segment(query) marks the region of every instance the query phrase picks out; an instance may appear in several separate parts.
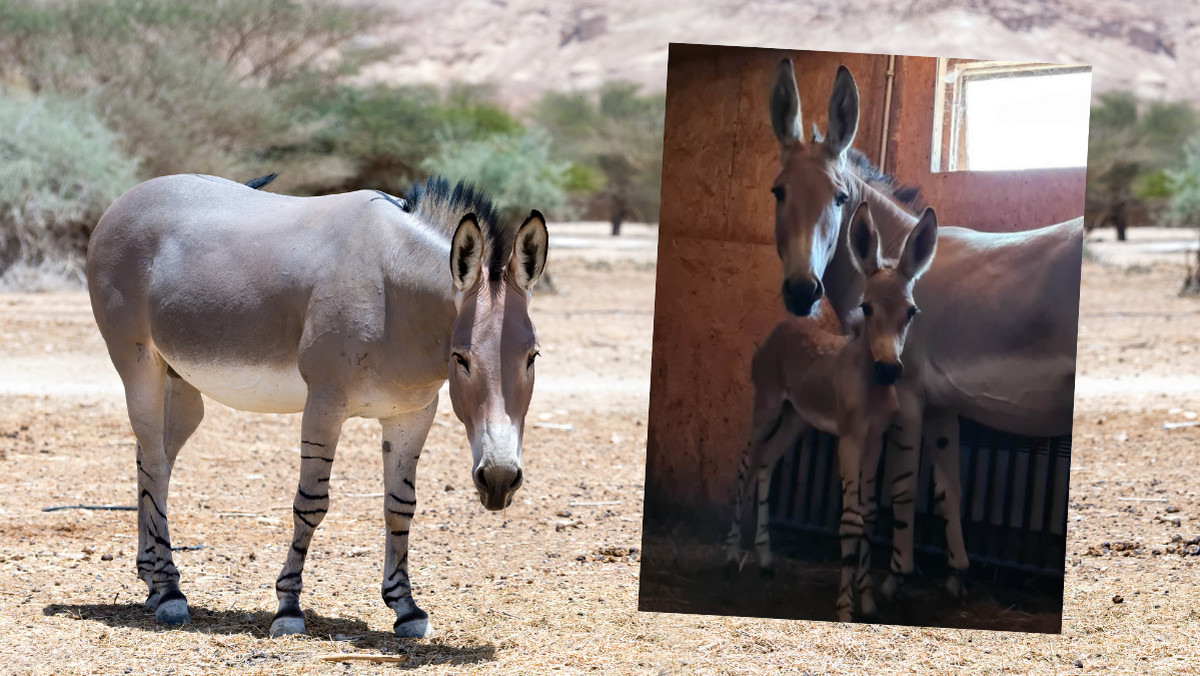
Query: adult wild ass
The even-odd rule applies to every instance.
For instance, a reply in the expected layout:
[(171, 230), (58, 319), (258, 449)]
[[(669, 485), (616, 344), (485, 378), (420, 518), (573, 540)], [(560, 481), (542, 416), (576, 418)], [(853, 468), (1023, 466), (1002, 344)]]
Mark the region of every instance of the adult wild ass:
[(753, 356), (754, 402), (750, 440), (741, 461), (733, 524), (727, 540), (728, 565), (736, 567), (740, 552), (742, 513), (752, 478), (757, 476), (758, 495), (755, 544), (763, 571), (770, 571), (771, 555), (767, 531), (768, 469), (812, 427), (838, 437), (838, 464), (842, 482), (842, 514), (839, 530), (842, 559), (841, 582), (836, 612), (839, 621), (852, 620), (852, 586), (857, 586), (861, 612), (872, 616), (876, 610), (871, 592), (869, 528), (873, 527), (876, 509), (874, 497), (882, 437), (898, 405), (894, 384), (900, 373), (900, 359), (909, 325), (919, 310), (912, 299), (913, 284), (928, 267), (936, 251), (938, 230), (934, 211), (928, 208), (901, 248), (898, 262), (881, 258), (878, 235), (865, 202), (854, 212), (848, 232), (852, 262), (865, 281), (861, 315), (854, 335), (843, 335), (842, 326), (826, 299), (819, 301), (819, 310), (808, 317), (791, 317), (780, 322)]
[(372, 190), (305, 198), (259, 192), (244, 185), (212, 176), (178, 175), (147, 180), (118, 199), (101, 218), (89, 246), (86, 271), (95, 318), (123, 384), (136, 444), (138, 473), (138, 574), (150, 588), (147, 603), (161, 623), (188, 622), (187, 605), (172, 558), (167, 519), (168, 483), (177, 454), (203, 418), (202, 393), (237, 409), (275, 413), (302, 412), (300, 480), (293, 504), (294, 534), (277, 586), (278, 609), (269, 631), (272, 636), (305, 632), (299, 601), (305, 555), (329, 504), (329, 478), (341, 427), (348, 417), (376, 418), (381, 422), (386, 536), (382, 598), (396, 612), (395, 634), (422, 637), (430, 632), (428, 616), (412, 599), (407, 562), (409, 525), (416, 507), (415, 474), (419, 456), (436, 411), (439, 389), (448, 378), (454, 411), (465, 426), (473, 455), (472, 477), (483, 505), (491, 511), (505, 508), (522, 482), (521, 451), (524, 418), (532, 395), (537, 339), (527, 311), (530, 289), (544, 271), (548, 233), (542, 215), (534, 210), (519, 228), (502, 223), (489, 199), (469, 186), (435, 178), (414, 185), (404, 202)]
[[(938, 256), (913, 291), (923, 314), (913, 325), (904, 350), (902, 374), (896, 385), (899, 407), (887, 437), (889, 461), (898, 463), (891, 496), (895, 515), (894, 550), (884, 594), (891, 597), (902, 578), (913, 570), (912, 529), (919, 449), (924, 421), (926, 450), (957, 457), (958, 414), (1010, 433), (1038, 436), (1062, 435), (1071, 432), (1082, 243), (1082, 219), (1024, 232), (992, 233), (941, 226)], [(808, 317), (824, 296), (841, 317), (857, 303), (863, 287), (841, 233), (848, 225), (852, 205), (866, 202), (879, 233), (885, 256), (894, 256), (918, 221), (851, 171), (845, 161), (859, 122), (858, 91), (852, 75), (840, 66), (829, 104), (827, 137), (803, 140), (800, 104), (791, 60), (780, 62), (769, 102), (770, 117), (780, 148), (781, 169), (771, 188), (776, 200), (775, 237), (784, 272), (782, 295), (790, 313)], [(961, 487), (956, 474), (943, 471), (938, 483), (947, 513), (958, 516)], [(960, 573), (967, 567), (965, 552), (951, 552), (950, 565)]]

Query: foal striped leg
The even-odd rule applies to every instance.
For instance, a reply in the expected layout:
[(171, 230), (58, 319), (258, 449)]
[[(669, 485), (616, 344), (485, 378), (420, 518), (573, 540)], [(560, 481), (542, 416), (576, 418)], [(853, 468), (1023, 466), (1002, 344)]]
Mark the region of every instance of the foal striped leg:
[(864, 616), (874, 616), (877, 610), (872, 591), (870, 535), (875, 531), (878, 504), (876, 498), (879, 463), (882, 453), (882, 434), (873, 429), (864, 441), (863, 452), (861, 501), (864, 512), (864, 527), (858, 553), (858, 566), (856, 584), (859, 596), (860, 607)]
[(426, 637), (432, 632), (427, 613), (414, 602), (408, 569), (408, 542), (411, 522), (416, 510), (416, 471), (419, 458), (437, 409), (437, 396), (424, 410), (383, 420), (383, 455), (385, 494), (384, 503), (384, 518), (386, 526), (384, 574), (381, 591), (385, 604), (395, 612), (394, 633), (400, 637)]
[[(271, 638), (292, 634), (303, 634), (305, 630), (304, 616), (298, 599), (303, 588), (302, 575), (304, 565), (314, 532), (324, 518), (329, 506), (329, 481), (336, 448), (344, 415), (340, 398), (316, 396), (311, 392), (303, 414), (300, 451), (301, 463), (299, 484), (293, 503), (293, 536), (283, 569), (276, 583), (278, 607), (270, 628)], [(336, 404), (327, 403), (329, 399), (335, 399)]]
[(737, 481), (733, 514), (733, 519), (730, 530), (726, 538), (726, 573), (733, 574), (738, 572), (741, 553), (741, 526), (743, 506), (745, 502), (746, 484), (746, 479), (749, 469), (751, 454), (749, 447), (740, 457), (737, 473)]
[(906, 399), (901, 396), (901, 407), (886, 435), (888, 462), (896, 467), (891, 480), (891, 501), (893, 513), (893, 545), (889, 575), (882, 588), (883, 596), (889, 600), (894, 599), (906, 577), (912, 573), (914, 567), (913, 550), (913, 525), (915, 517), (915, 501), (919, 465), (922, 428), (922, 409), (910, 401), (906, 407)]
[[(739, 463), (733, 525), (726, 539), (727, 559), (726, 568), (729, 573), (737, 573), (742, 529), (742, 518), (747, 506), (751, 479), (757, 480), (758, 488), (758, 499), (755, 512), (755, 543), (760, 566), (760, 574), (767, 578), (773, 575), (773, 564), (768, 532), (769, 472), (807, 428), (794, 409), (786, 405), (767, 414), (764, 410), (756, 410), (752, 433), (753, 439)], [(752, 476), (749, 471), (751, 467), (759, 468)]]
[(864, 523), (862, 501), (861, 469), (863, 440), (852, 432), (839, 437), (838, 446), (839, 469), (842, 480), (842, 514), (839, 524), (839, 536), (841, 548), (841, 576), (836, 609), (837, 621), (846, 622), (852, 621), (852, 590), (864, 533)]

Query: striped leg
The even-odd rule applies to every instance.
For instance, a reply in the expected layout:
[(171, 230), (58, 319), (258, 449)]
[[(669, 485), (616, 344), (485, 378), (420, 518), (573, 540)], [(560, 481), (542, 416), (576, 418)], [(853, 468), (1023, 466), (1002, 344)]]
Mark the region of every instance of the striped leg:
[(965, 575), (969, 562), (963, 539), (961, 517), (961, 484), (958, 416), (951, 412), (939, 410), (925, 412), (925, 446), (923, 450), (932, 459), (934, 475), (934, 499), (935, 511), (945, 522), (945, 533), (948, 561), (952, 572), (946, 583), (947, 590), (956, 598), (963, 598), (965, 594)]
[(889, 600), (894, 600), (905, 578), (912, 573), (914, 567), (913, 548), (913, 531), (922, 428), (922, 407), (919, 401), (900, 394), (900, 407), (886, 436), (888, 462), (896, 467), (891, 480), (891, 501), (893, 513), (893, 548), (889, 574), (881, 590), (884, 597)]
[(848, 432), (839, 437), (838, 448), (839, 469), (842, 480), (842, 514), (839, 524), (839, 538), (841, 545), (841, 577), (836, 610), (838, 621), (847, 622), (852, 620), (852, 591), (856, 566), (864, 532), (861, 476), (863, 432)]
[(417, 606), (413, 598), (408, 569), (408, 541), (411, 521), (416, 509), (415, 479), (419, 457), (437, 409), (437, 396), (424, 410), (383, 420), (383, 454), (385, 491), (384, 516), (387, 529), (382, 596), (384, 601), (396, 614), (394, 633), (400, 637), (426, 637), (431, 631), (427, 613)]
[(875, 530), (877, 511), (876, 493), (879, 463), (882, 453), (882, 430), (872, 429), (864, 441), (863, 452), (861, 501), (863, 506), (864, 529), (858, 552), (857, 586), (861, 610), (864, 616), (874, 616), (877, 610), (872, 591), (871, 562), (871, 549), (869, 537)]
[(329, 480), (341, 427), (345, 419), (343, 398), (338, 394), (319, 390), (310, 392), (303, 415), (301, 438), (301, 463), (299, 484), (293, 503), (294, 534), (283, 569), (276, 583), (278, 607), (270, 628), (271, 638), (292, 634), (305, 633), (304, 615), (300, 607), (299, 598), (303, 587), (302, 574), (306, 556), (315, 530), (327, 512), (329, 504)]
[(138, 344), (138, 360), (120, 371), (125, 384), (131, 423), (137, 440), (139, 548), (137, 558), (138, 575), (148, 586), (147, 607), (155, 611), (157, 621), (174, 625), (189, 622), (186, 599), (179, 588), (179, 572), (173, 562), (167, 516), (167, 501), (171, 471), (179, 450), (203, 417), (202, 403), (196, 390), (177, 378), (168, 379), (166, 365), (143, 344)]
[(766, 577), (774, 577), (773, 560), (770, 544), (769, 533), (769, 492), (771, 471), (775, 463), (764, 463), (759, 466), (757, 473), (757, 505), (755, 544), (756, 552), (759, 564), (760, 574)]
[[(786, 403), (781, 409), (777, 409), (768, 416), (756, 409), (751, 441), (739, 464), (733, 524), (726, 540), (727, 558), (726, 569), (730, 574), (738, 572), (741, 550), (742, 518), (749, 515), (751, 481), (757, 481), (759, 498), (756, 504), (756, 523), (755, 542), (762, 576), (773, 576), (772, 560), (768, 533), (768, 495), (770, 470), (807, 428), (795, 410)], [(756, 472), (750, 473), (751, 466), (758, 468)]]
[(741, 456), (738, 467), (733, 516), (730, 530), (726, 538), (726, 574), (737, 574), (741, 553), (741, 520), (746, 490), (746, 477), (748, 473), (752, 452), (749, 446)]

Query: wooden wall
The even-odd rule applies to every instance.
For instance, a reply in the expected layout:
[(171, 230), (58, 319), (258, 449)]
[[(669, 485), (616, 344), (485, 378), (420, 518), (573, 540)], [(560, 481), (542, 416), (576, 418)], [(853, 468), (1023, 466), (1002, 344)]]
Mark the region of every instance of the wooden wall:
[[(876, 162), (880, 153), (888, 56), (674, 44), (669, 56), (646, 483), (647, 528), (668, 524), (681, 512), (700, 519), (727, 511), (748, 430), (752, 396), (748, 367), (754, 350), (784, 314), (779, 290), (782, 274), (774, 243), (774, 201), (769, 189), (779, 168), (778, 147), (769, 122), (767, 102), (777, 63), (787, 54), (795, 63), (806, 136), (814, 121), (825, 132), (828, 100), (839, 63), (848, 66), (858, 82), (862, 114), (854, 146)], [(1045, 177), (996, 176), (1006, 191), (981, 200), (967, 178), (929, 173), (934, 58), (898, 58), (889, 136), (889, 167), (902, 182), (920, 185), (945, 222), (995, 230), (1040, 226), (1082, 214), (1082, 177), (1075, 197), (1074, 178), (1047, 186)], [(922, 87), (930, 90), (924, 103), (919, 96)]]

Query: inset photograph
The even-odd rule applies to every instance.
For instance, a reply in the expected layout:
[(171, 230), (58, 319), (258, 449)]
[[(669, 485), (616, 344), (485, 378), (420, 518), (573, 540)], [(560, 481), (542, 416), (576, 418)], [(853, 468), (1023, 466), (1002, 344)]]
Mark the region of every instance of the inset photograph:
[(1091, 79), (1090, 66), (673, 44), (669, 57), (639, 610), (1057, 633), (1061, 624)]

